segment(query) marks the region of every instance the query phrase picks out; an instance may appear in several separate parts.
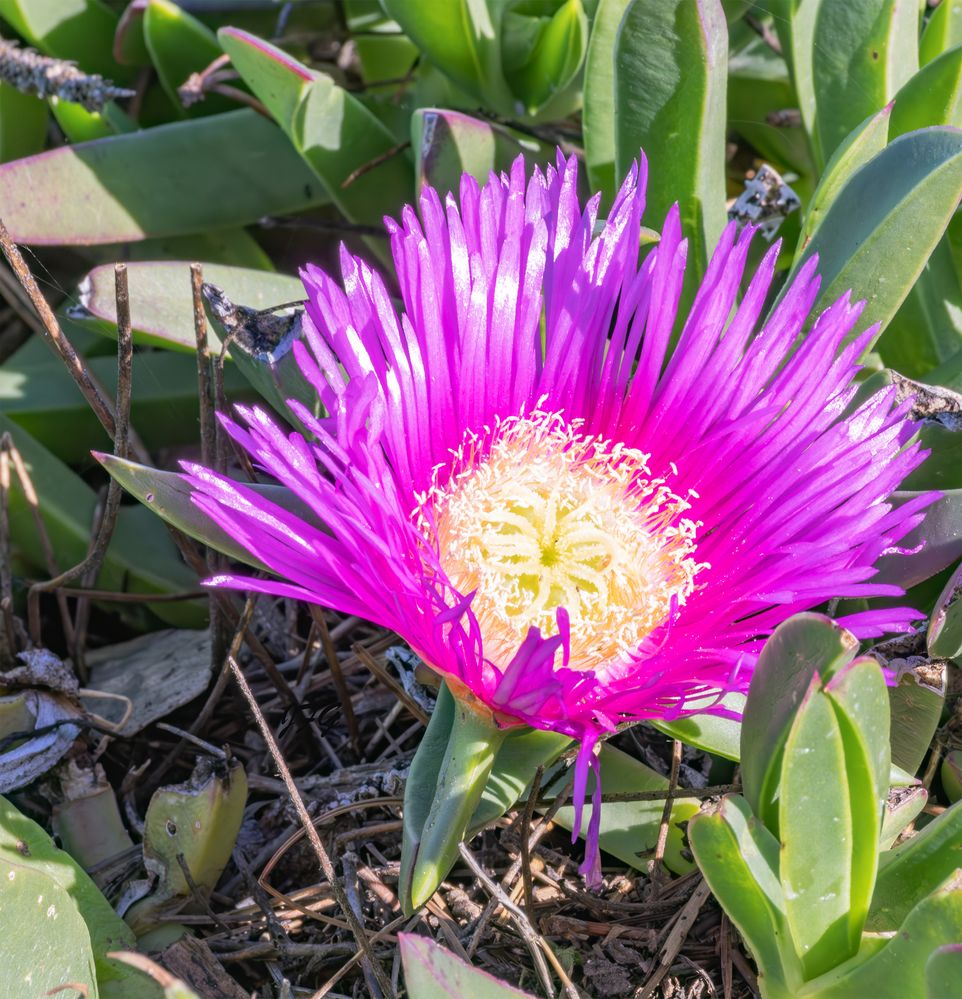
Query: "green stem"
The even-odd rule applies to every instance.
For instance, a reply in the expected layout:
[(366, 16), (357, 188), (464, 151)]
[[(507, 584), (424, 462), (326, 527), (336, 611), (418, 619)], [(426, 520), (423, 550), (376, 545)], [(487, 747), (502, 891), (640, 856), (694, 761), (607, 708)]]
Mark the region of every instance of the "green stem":
[(405, 792), (404, 815), (404, 837), (399, 888), (404, 909), (410, 914), (429, 899), (455, 862), (469, 822), (481, 799), (497, 753), (508, 732), (499, 728), (490, 716), (477, 710), (469, 703), (455, 699), (446, 691), (439, 699), (437, 708), (413, 762)]

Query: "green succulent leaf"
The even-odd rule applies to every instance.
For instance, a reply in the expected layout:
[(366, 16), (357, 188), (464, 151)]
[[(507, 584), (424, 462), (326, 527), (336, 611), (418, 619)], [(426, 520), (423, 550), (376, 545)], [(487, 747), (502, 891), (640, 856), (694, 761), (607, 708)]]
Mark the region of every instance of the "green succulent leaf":
[(0, 166), (0, 195), (4, 221), (14, 241), (29, 244), (89, 244), (126, 242), (248, 224), (266, 215), (288, 213), (326, 202), (319, 183), (278, 128), (255, 111), (246, 109), (193, 121), (180, 122), (57, 149)]
[[(268, 108), (300, 154), (324, 184), (333, 203), (353, 222), (380, 226), (383, 216), (397, 213), (400, 206), (413, 197), (414, 177), (409, 155), (399, 147), (393, 135), (367, 107), (324, 74), (309, 69), (278, 48), (239, 29), (222, 28), (217, 37), (245, 82)], [(371, 248), (385, 261), (390, 260), (385, 239), (370, 239)]]
[(498, 727), (488, 713), (448, 694), (441, 696), (415, 757), (405, 787), (402, 853), (399, 894), (405, 912), (411, 913), (429, 900), (454, 865), (471, 820), (480, 802), (497, 754), (508, 732)]
[(614, 52), (619, 26), (631, 0), (600, 0), (594, 16), (587, 49), (584, 79), (583, 116), (584, 151), (589, 183), (592, 191), (601, 191), (605, 205), (610, 205), (617, 190), (616, 163), (615, 92)]
[(779, 843), (752, 813), (745, 799), (738, 796), (727, 796), (717, 803), (708, 804), (689, 822), (688, 837), (698, 865), (710, 888), (746, 942), (759, 967), (760, 979), (777, 996), (794, 994), (791, 990), (803, 977), (793, 950), (786, 917), (786, 903), (779, 875)]
[(813, 135), (817, 156), (824, 163), (855, 126), (888, 103), (918, 68), (917, 30), (919, 13), (912, 3), (894, 3), (889, 0), (870, 0), (853, 4), (819, 0), (818, 8), (810, 53), (816, 110)]
[[(243, 564), (266, 570), (265, 566), (234, 540), (208, 516), (201, 511), (191, 500), (192, 491), (180, 474), (156, 469), (108, 454), (96, 453), (94, 455), (108, 473), (152, 512), (151, 518), (155, 515), (195, 539)], [(270, 484), (243, 483), (244, 487), (258, 493), (261, 498), (309, 520), (315, 520), (313, 513), (286, 487)]]
[[(855, 955), (872, 888), (878, 845), (880, 814), (877, 790), (858, 726), (821, 686), (821, 678), (815, 675), (803, 700), (786, 741), (779, 785), (779, 834), (781, 841), (780, 878), (785, 898), (786, 919), (806, 979), (815, 978)], [(863, 676), (862, 661), (855, 662), (836, 675), (839, 680)], [(884, 684), (881, 691), (882, 719), (886, 712)], [(871, 668), (881, 684), (881, 674), (873, 660)]]
[(827, 212), (853, 174), (880, 152), (887, 144), (892, 105), (889, 104), (856, 127), (836, 149), (821, 175), (817, 186), (805, 212), (796, 254), (800, 254), (811, 240), (821, 224)]
[(950, 750), (945, 756), (940, 768), (940, 777), (944, 794), (950, 803), (954, 804), (962, 799), (962, 750)]
[(928, 793), (920, 784), (913, 787), (890, 789), (883, 815), (881, 833), (879, 837), (879, 850), (884, 851), (889, 850), (894, 842), (917, 817), (927, 803)]
[(407, 993), (412, 999), (457, 999), (469, 995), (475, 999), (534, 999), (528, 994), (516, 989), (467, 963), (428, 938), (406, 933), (398, 935)]
[(774, 832), (778, 827), (777, 796), (786, 741), (803, 697), (817, 672), (825, 682), (855, 658), (859, 645), (854, 636), (829, 618), (819, 614), (804, 613), (792, 617), (778, 627), (764, 645), (754, 672), (745, 707), (741, 730), (741, 750), (742, 776), (745, 795), (754, 813)]
[(462, 175), (468, 173), (481, 183), (486, 182), (491, 171), (507, 170), (518, 155), (524, 155), (529, 168), (535, 163), (547, 163), (553, 156), (553, 151), (536, 140), (501, 126), (460, 112), (433, 108), (419, 108), (411, 115), (411, 133), (418, 192), (426, 185), (434, 187), (442, 197), (448, 192), (458, 193)]
[(584, 60), (588, 35), (588, 21), (581, 0), (562, 0), (553, 11), (538, 0), (520, 0), (506, 10), (502, 23), (502, 55), (504, 75), (514, 95), (521, 100), (528, 114), (534, 115), (565, 89), (572, 82)]
[(481, 799), (469, 823), (469, 837), (506, 813), (520, 800), (538, 768), (548, 768), (573, 744), (569, 736), (523, 726), (509, 730), (495, 757), (493, 766)]
[[(28, 960), (32, 958), (34, 975), (30, 984), (34, 991), (20, 990), (17, 995), (43, 995), (47, 989), (76, 980), (92, 986), (91, 997), (97, 995), (97, 989), (118, 989), (128, 984), (143, 986), (140, 992), (123, 993), (153, 998), (156, 993), (128, 967), (107, 957), (108, 952), (134, 948), (134, 933), (115, 912), (85, 871), (67, 853), (57, 848), (43, 829), (21, 813), (6, 799), (0, 796), (0, 860), (4, 889), (0, 906), (5, 927), (19, 927), (18, 932), (10, 932), (4, 951), (4, 981), (24, 980), (31, 970)], [(26, 884), (33, 884), (31, 891), (24, 892)], [(95, 969), (96, 981), (91, 981)]]
[[(196, 348), (189, 265), (187, 261), (145, 261), (128, 264), (128, 281), (135, 343), (195, 352)], [(302, 300), (306, 297), (300, 278), (249, 268), (203, 263), (203, 280), (216, 285), (234, 302), (259, 310)], [(92, 270), (80, 281), (77, 298), (83, 312), (79, 313), (100, 333), (107, 327), (115, 336), (116, 308), (113, 265), (103, 265)], [(216, 335), (208, 335), (211, 352), (219, 352), (221, 345)]]
[[(814, 982), (800, 994), (803, 999), (848, 999), (852, 997), (873, 996), (897, 999), (926, 995), (926, 967), (933, 954), (942, 947), (958, 942), (958, 928), (962, 923), (962, 873), (955, 870), (944, 884), (934, 890), (928, 889), (885, 945), (867, 960), (850, 970), (843, 968)], [(959, 995), (958, 980), (950, 991), (941, 995), (953, 998)]]
[(871, 908), (866, 928), (875, 931), (897, 930), (913, 909), (960, 867), (960, 853), (962, 841), (962, 802), (953, 805), (893, 850), (882, 854)]
[(0, 82), (0, 164), (35, 154), (44, 148), (49, 114), (47, 104), (31, 95), (20, 92), (8, 83)]
[[(27, 467), (39, 498), (47, 532), (62, 569), (80, 563), (87, 554), (97, 501), (96, 493), (89, 485), (8, 417), (0, 412), (0, 433), (9, 432)], [(122, 507), (97, 582), (97, 588), (144, 593), (165, 593), (189, 591), (197, 587), (196, 577), (184, 564), (167, 532), (148, 511), (133, 507)], [(30, 507), (20, 485), (15, 482), (10, 495), (10, 521), (14, 555), (31, 575), (45, 574), (45, 559)], [(148, 605), (158, 617), (177, 627), (202, 627), (206, 620), (203, 603), (194, 601), (156, 603)]]
[(113, 59), (112, 45), (118, 19), (116, 14), (101, 0), (0, 0), (0, 16), (31, 44), (46, 55), (77, 62), (81, 69), (117, 81), (125, 79), (127, 74)]
[(919, 61), (923, 67), (946, 51), (962, 44), (962, 8), (952, 2), (942, 2), (933, 10), (923, 31), (919, 44)]
[(926, 995), (927, 999), (946, 999), (946, 997), (957, 997), (962, 991), (962, 944), (950, 943), (935, 949), (926, 964), (925, 973), (927, 990)]
[[(888, 688), (891, 717), (891, 752), (893, 762), (909, 773), (917, 773), (930, 746), (944, 708), (946, 689), (944, 668), (930, 662), (922, 666), (905, 665), (899, 669), (896, 685)], [(937, 655), (932, 649), (930, 644), (930, 654)]]
[[(911, 553), (885, 556), (877, 562), (878, 571), (875, 581), (896, 584), (908, 589), (932, 577), (962, 558), (962, 489), (946, 489), (938, 500), (926, 509), (924, 521), (901, 540), (899, 545)], [(892, 495), (895, 503), (902, 502), (918, 496), (920, 492), (898, 491)]]
[[(601, 849), (636, 869), (645, 870), (657, 840), (665, 801), (656, 799), (648, 801), (609, 801), (602, 806), (599, 841)], [(602, 790), (605, 795), (667, 791), (668, 783), (665, 777), (634, 758), (610, 745), (602, 744), (598, 759), (601, 773)], [(669, 870), (680, 874), (687, 873), (692, 867), (690, 857), (686, 856), (683, 826), (698, 810), (698, 800), (690, 798), (675, 798), (673, 802), (664, 861)], [(575, 812), (573, 806), (564, 806), (555, 814), (554, 822), (569, 831), (574, 828)], [(587, 789), (588, 803), (594, 786), (594, 775), (589, 775)]]
[(504, 78), (501, 57), (501, 20), (510, 0), (450, 0), (444, 3), (425, 3), (421, 0), (382, 0), (382, 6), (430, 61), (464, 91), (499, 113), (512, 116), (516, 110), (516, 100)]
[(213, 31), (170, 0), (149, 0), (144, 15), (142, 28), (144, 41), (157, 75), (171, 103), (180, 116), (195, 117), (234, 110), (237, 103), (217, 94), (206, 94), (204, 100), (185, 109), (177, 89), (185, 84), (192, 73), (201, 72), (223, 53)]
[[(696, 713), (671, 721), (650, 721), (651, 725), (659, 731), (688, 745), (735, 762), (740, 760), (741, 723), (739, 719), (704, 713)], [(723, 698), (722, 703), (726, 709), (740, 715), (744, 710), (746, 696), (739, 693), (730, 693)]]
[(901, 136), (852, 174), (829, 206), (819, 226), (792, 266), (793, 276), (811, 256), (818, 254), (823, 289), (813, 312), (819, 312), (851, 288), (853, 300), (865, 299), (867, 303), (860, 320), (859, 330), (878, 322), (883, 330), (912, 287), (942, 235), (962, 195), (962, 132), (951, 127), (933, 127)]
[(647, 188), (647, 214), (659, 227), (673, 203), (679, 202), (683, 230), (690, 240), (688, 275), (692, 283), (704, 273), (708, 256), (725, 226), (725, 146), (727, 55), (727, 28), (720, 0), (632, 0), (625, 12), (615, 43), (615, 123), (616, 166), (619, 179), (624, 177), (642, 148), (655, 165)]

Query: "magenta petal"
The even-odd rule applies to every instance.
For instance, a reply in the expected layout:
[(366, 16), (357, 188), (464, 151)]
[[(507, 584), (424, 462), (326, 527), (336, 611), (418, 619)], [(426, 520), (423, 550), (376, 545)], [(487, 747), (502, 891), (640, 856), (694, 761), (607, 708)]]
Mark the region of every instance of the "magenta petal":
[[(244, 486), (197, 466), (186, 467), (197, 504), (277, 578), (220, 577), (215, 584), (294, 596), (360, 615), (399, 633), (437, 672), (456, 679), (507, 723), (523, 723), (579, 738), (574, 799), (579, 830), (594, 745), (623, 720), (677, 717), (694, 698), (718, 701), (729, 689), (746, 690), (764, 638), (785, 618), (833, 599), (901, 595), (901, 589), (874, 582), (878, 558), (898, 552), (934, 495), (896, 506), (890, 496), (923, 459), (906, 404), (885, 390), (850, 412), (859, 360), (873, 331), (856, 332), (862, 306), (845, 295), (810, 322), (819, 287), (816, 259), (808, 260), (769, 317), (762, 314), (776, 266), (773, 249), (748, 283), (744, 275), (752, 233), (725, 230), (672, 350), (687, 255), (676, 205), (668, 214), (660, 242), (637, 262), (647, 163), (629, 171), (603, 225), (597, 226), (598, 198), (579, 203), (577, 160), (559, 155), (553, 167), (526, 173), (522, 158), (483, 185), (464, 176), (458, 198), (423, 190), (419, 215), (410, 207), (387, 223), (401, 303), (398, 311), (384, 280), (367, 263), (342, 249), (339, 280), (310, 265), (301, 273), (308, 298), (304, 341), (293, 348), (301, 371), (323, 406), (322, 416), (290, 403), (311, 440), (280, 426), (260, 408), (243, 408), (223, 425), (260, 471), (286, 486), (313, 516), (294, 515)], [(588, 669), (583, 662), (582, 578), (539, 626), (520, 627), (509, 645), (484, 622), (482, 584), (453, 585), (452, 554), (438, 542), (439, 494), (487, 462), (497, 426), (536, 412), (556, 415), (578, 434), (648, 455), (647, 470), (691, 509), (673, 514), (665, 530), (693, 537), (691, 588), (666, 594), (650, 631)], [(921, 616), (898, 606), (842, 619), (861, 638), (905, 631)], [(592, 881), (598, 876), (599, 788), (596, 780), (584, 873)]]

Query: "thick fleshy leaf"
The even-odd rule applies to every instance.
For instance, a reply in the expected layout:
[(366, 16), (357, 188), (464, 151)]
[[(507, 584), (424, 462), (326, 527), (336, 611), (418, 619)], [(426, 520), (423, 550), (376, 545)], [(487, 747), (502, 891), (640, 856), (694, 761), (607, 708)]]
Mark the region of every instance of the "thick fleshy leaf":
[(108, 102), (102, 111), (89, 111), (81, 104), (50, 98), (50, 105), (53, 116), (62, 131), (71, 144), (79, 144), (120, 134), (127, 134), (137, 130), (137, 124), (114, 102)]
[(885, 364), (910, 377), (923, 378), (934, 368), (953, 357), (962, 347), (962, 287), (947, 238), (943, 238), (934, 249), (917, 280), (886, 329), (876, 348)]
[(229, 860), (242, 822), (248, 787), (244, 767), (236, 759), (230, 764), (200, 760), (187, 782), (158, 788), (152, 795), (144, 818), (143, 851), (145, 867), (156, 879), (149, 896), (140, 901), (124, 915), (138, 935), (155, 927), (156, 916), (165, 909), (203, 911), (204, 905)]
[(962, 982), (962, 943), (951, 943), (938, 948), (930, 956), (925, 968), (927, 999), (942, 999), (957, 993)]
[[(0, 863), (7, 869), (3, 876), (4, 889), (0, 909), (4, 914), (4, 925), (11, 926), (13, 917), (8, 908), (9, 869), (18, 864), (17, 876), (28, 869), (49, 879), (65, 893), (68, 906), (72, 906), (86, 928), (87, 940), (83, 947), (88, 957), (92, 957), (100, 987), (109, 990), (122, 988), (126, 983), (145, 984), (140, 993), (124, 992), (124, 996), (143, 995), (145, 999), (151, 999), (156, 993), (148, 983), (142, 983), (134, 971), (106, 956), (108, 952), (133, 948), (135, 944), (133, 932), (115, 912), (85, 871), (65, 852), (57, 848), (48, 834), (39, 826), (16, 809), (7, 799), (0, 797)], [(67, 907), (60, 910), (60, 917), (45, 914), (52, 899), (40, 909), (40, 915), (66, 936), (70, 916), (66, 914)], [(62, 936), (55, 948), (56, 970), (72, 959), (73, 948), (64, 945)], [(9, 941), (5, 944), (4, 975), (7, 982), (11, 972)], [(12, 933), (7, 936), (30, 940), (30, 933)], [(40, 992), (18, 994), (44, 995)], [(68, 977), (56, 983), (72, 980)], [(36, 904), (37, 894), (31, 900)]]
[(237, 103), (217, 94), (206, 95), (205, 99), (185, 109), (178, 93), (178, 88), (185, 84), (189, 76), (204, 69), (223, 53), (212, 30), (169, 0), (150, 0), (145, 11), (142, 28), (144, 41), (161, 83), (173, 106), (180, 114), (193, 117), (234, 110)]
[(782, 54), (788, 68), (805, 132), (812, 146), (813, 158), (820, 168), (825, 161), (817, 154), (814, 140), (816, 103), (812, 61), (814, 40), (817, 17), (822, 0), (779, 0), (771, 5), (774, 15), (773, 26), (776, 30)]
[(420, 54), (414, 43), (402, 33), (398, 24), (385, 14), (380, 5), (369, 0), (342, 0), (345, 23), (352, 34), (352, 41), (355, 46), (362, 79), (369, 86), (382, 83), (393, 86), (393, 82), (408, 75)]
[(648, 181), (646, 214), (659, 226), (674, 202), (679, 202), (683, 231), (690, 241), (686, 279), (694, 282), (704, 271), (708, 256), (725, 226), (725, 147), (727, 56), (727, 25), (719, 0), (632, 0), (619, 27), (615, 49), (616, 166), (619, 178), (624, 177), (641, 148), (656, 165)]
[[(918, 279), (889, 325), (877, 348), (886, 364), (911, 377), (920, 377), (962, 349), (962, 291), (948, 232), (931, 255)], [(931, 125), (962, 126), (962, 47), (945, 53), (927, 65), (908, 81), (896, 97), (890, 123), (890, 138)]]
[[(824, 987), (814, 994), (821, 999), (846, 999), (850, 997), (892, 997), (896, 999), (926, 995), (926, 965), (933, 953), (940, 947), (957, 942), (962, 919), (962, 873), (955, 870), (937, 890), (927, 889), (916, 906), (908, 914), (890, 940), (871, 958), (847, 974), (834, 975), (830, 988)], [(943, 995), (953, 998), (959, 994), (957, 988)], [(926, 884), (931, 884), (930, 878), (926, 876)]]
[[(741, 721), (734, 718), (702, 713), (684, 716), (674, 721), (651, 721), (652, 726), (661, 732), (696, 748), (736, 762), (740, 760)], [(741, 715), (745, 705), (745, 695), (738, 693), (727, 694), (722, 703), (727, 709)]]
[[(785, 898), (786, 918), (806, 979), (814, 978), (855, 955), (871, 894), (877, 860), (880, 819), (878, 788), (865, 745), (865, 734), (845, 708), (855, 704), (887, 722), (884, 684), (876, 663), (859, 660), (842, 669), (828, 685), (846, 684), (867, 689), (852, 692), (842, 707), (815, 676), (799, 708), (785, 745), (778, 792), (779, 837), (781, 841), (780, 878)], [(881, 696), (860, 697), (871, 689), (873, 678)], [(887, 748), (887, 724), (881, 727)], [(871, 710), (877, 700), (882, 711)]]
[(617, 189), (616, 177), (615, 95), (614, 62), (615, 45), (619, 27), (630, 0), (600, 0), (593, 19), (586, 57), (582, 115), (585, 158), (591, 190), (602, 193), (604, 205), (610, 205)]
[(800, 253), (807, 245), (823, 220), (827, 211), (853, 174), (882, 150), (887, 144), (892, 105), (886, 107), (857, 126), (836, 149), (821, 175), (817, 186), (805, 212), (796, 253)]
[[(82, 561), (87, 553), (97, 501), (96, 491), (9, 418), (0, 412), (0, 433), (9, 432), (27, 467), (40, 500), (45, 525), (62, 570)], [(122, 507), (97, 582), (97, 588), (145, 593), (187, 592), (197, 587), (196, 577), (184, 564), (167, 532), (148, 511), (135, 507)], [(43, 551), (30, 509), (19, 485), (14, 484), (10, 496), (11, 537), (14, 543), (14, 555), (40, 576), (45, 574)], [(206, 619), (203, 604), (195, 601), (148, 604), (161, 619), (180, 627), (202, 627)]]
[(928, 793), (924, 787), (919, 784), (913, 787), (890, 789), (883, 814), (881, 832), (879, 838), (879, 850), (884, 851), (889, 850), (894, 842), (917, 817), (928, 802)]
[[(880, 831), (891, 767), (889, 698), (883, 674), (874, 658), (860, 658), (842, 669), (824, 686), (824, 693), (832, 704), (843, 740), (845, 772), (852, 826), (852, 840), (849, 853), (851, 870), (847, 916), (849, 935), (853, 953), (857, 950), (872, 895), (878, 864)], [(795, 760), (787, 749), (783, 772), (784, 798), (788, 798), (787, 775)], [(831, 843), (833, 830), (829, 823), (821, 826), (823, 840)], [(810, 791), (813, 785), (803, 779), (798, 786)], [(797, 818), (801, 819), (804, 810), (798, 809)]]
[(558, 733), (524, 727), (509, 730), (499, 749), (481, 799), (469, 824), (469, 837), (506, 813), (519, 801), (539, 767), (549, 768), (573, 742), (569, 737)]
[(801, 981), (801, 971), (792, 949), (785, 914), (785, 898), (779, 878), (779, 843), (752, 813), (745, 799), (738, 796), (728, 796), (716, 804), (708, 804), (689, 824), (689, 840), (699, 867), (713, 893), (748, 945), (765, 982), (776, 990), (780, 985), (785, 991), (777, 994), (792, 994), (789, 989)]
[(750, 41), (731, 54), (729, 61), (728, 96), (728, 125), (746, 140), (767, 161), (782, 170), (791, 170), (804, 175), (814, 174), (814, 166), (806, 135), (800, 125), (778, 120), (776, 125), (771, 119), (774, 113), (797, 106), (797, 101), (784, 60), (761, 38), (752, 31)]
[[(664, 805), (662, 800), (606, 802), (601, 809), (599, 842), (601, 849), (636, 869), (645, 870), (657, 841)], [(667, 790), (668, 782), (665, 777), (634, 758), (605, 743), (598, 754), (603, 794), (612, 794)], [(667, 867), (676, 873), (685, 873), (691, 869), (690, 857), (684, 857), (685, 843), (683, 826), (698, 810), (697, 799), (680, 797), (673, 800), (668, 839), (664, 860)], [(566, 805), (556, 812), (554, 821), (563, 828), (573, 830), (575, 819), (575, 808)], [(590, 798), (594, 785), (593, 776), (589, 775), (587, 793)]]
[(896, 848), (882, 855), (871, 909), (866, 929), (878, 931), (897, 930), (913, 908), (959, 868), (959, 845), (962, 840), (962, 802), (953, 805)]
[(414, 864), (421, 842), (422, 833), (437, 792), (442, 763), (454, 723), (455, 701), (447, 685), (442, 683), (428, 724), (411, 764), (405, 784), (402, 818), (402, 866), (399, 878), (399, 896), (410, 904)]
[(826, 307), (849, 289), (853, 299), (867, 299), (858, 329), (880, 322), (882, 329), (898, 309), (942, 235), (962, 195), (962, 131), (939, 126), (901, 136), (853, 174), (830, 205), (819, 227), (793, 265), (793, 274), (813, 255), (818, 254), (823, 287), (814, 311)]
[(560, 0), (555, 9), (541, 5), (518, 4), (507, 8), (502, 25), (502, 55), (504, 75), (512, 91), (530, 115), (536, 114), (571, 83), (581, 66), (585, 55), (588, 35), (588, 21), (581, 0)]
[[(187, 261), (149, 261), (128, 264), (128, 280), (135, 342), (191, 351), (196, 350), (189, 265)], [(205, 263), (203, 267), (203, 279), (223, 290), (231, 300), (261, 310), (303, 299), (304, 289), (300, 279), (267, 271)], [(113, 265), (103, 265), (92, 270), (81, 281), (78, 290), (78, 302), (90, 317), (99, 321), (98, 330), (105, 323), (116, 327), (116, 309)], [(212, 351), (220, 351), (220, 341), (209, 333), (209, 344)]]
[(940, 776), (944, 794), (950, 803), (955, 803), (962, 799), (962, 750), (950, 750), (945, 756), (940, 768)]
[(928, 648), (931, 655), (949, 659), (962, 659), (962, 565), (952, 575), (936, 601), (929, 624), (928, 639)]
[[(40, 363), (20, 364), (14, 358), (0, 367), (0, 410), (35, 438), (60, 459), (67, 462), (85, 462), (92, 447), (111, 447), (110, 441), (64, 364), (58, 359), (51, 358)], [(137, 352), (133, 359), (132, 422), (148, 449), (196, 443), (198, 414), (196, 362), (188, 356), (157, 352)], [(100, 384), (111, 385), (116, 379), (116, 359), (112, 357), (95, 357), (87, 360), (87, 367)], [(224, 386), (229, 399), (252, 398), (254, 394), (243, 377), (232, 366), (224, 370)]]
[(742, 778), (746, 797), (753, 810), (771, 830), (777, 829), (778, 818), (776, 798), (786, 740), (803, 696), (816, 672), (827, 681), (854, 658), (858, 649), (857, 638), (829, 618), (819, 614), (806, 613), (797, 615), (780, 625), (764, 645), (754, 673), (746, 702), (741, 734)]
[(255, 111), (246, 109), (194, 121), (185, 121), (73, 146), (66, 146), (0, 166), (0, 195), (4, 221), (13, 239), (26, 244), (87, 244), (126, 242), (246, 224), (270, 214), (283, 214), (322, 204), (327, 200), (319, 183), (278, 128)]
[[(208, 516), (200, 511), (192, 501), (190, 488), (179, 474), (152, 468), (108, 454), (93, 454), (112, 477), (155, 514), (186, 534), (235, 560), (259, 569), (267, 569), (235, 542)], [(246, 487), (302, 517), (313, 520), (313, 514), (289, 490), (282, 486), (251, 483), (245, 483)]]
[(407, 933), (398, 935), (407, 993), (412, 999), (460, 999), (469, 995), (474, 999), (534, 999), (528, 994), (514, 988), (483, 971), (473, 967), (430, 939)]
[[(909, 773), (917, 773), (928, 750), (940, 719), (945, 700), (945, 666), (927, 661), (915, 667), (911, 661), (901, 665), (898, 670), (896, 685), (888, 688), (891, 717), (891, 747), (892, 761)], [(930, 654), (939, 655), (931, 649), (929, 645)]]
[[(497, 753), (507, 734), (506, 730), (499, 728), (486, 708), (476, 706), (458, 698), (453, 698), (449, 729), (446, 723), (446, 712), (434, 732), (427, 731), (416, 756), (427, 757), (422, 767), (412, 767), (405, 789), (402, 854), (399, 894), (404, 912), (411, 913), (430, 899), (459, 857), (459, 848), (484, 791)], [(446, 728), (448, 739), (442, 740)]]
[[(926, 509), (924, 520), (899, 543), (909, 554), (883, 556), (878, 563), (878, 572), (874, 579), (879, 582), (893, 583), (907, 589), (935, 575), (962, 558), (962, 489), (945, 490), (940, 499)], [(901, 491), (892, 495), (895, 502), (906, 501), (918, 496), (919, 492)]]
[(962, 48), (955, 48), (940, 55), (912, 76), (901, 88), (896, 95), (890, 123), (890, 140), (911, 131), (934, 125), (950, 125), (958, 127), (962, 124)]
[(952, 2), (942, 2), (932, 11), (919, 42), (919, 61), (923, 67), (946, 51), (962, 44), (962, 7)]
[(857, 124), (884, 107), (918, 68), (917, 32), (918, 28), (918, 8), (915, 3), (886, 0), (864, 0), (858, 3), (838, 3), (831, 0), (820, 0), (807, 6), (818, 7), (810, 53), (815, 99), (815, 115), (813, 137), (817, 159), (823, 164)]
[(112, 44), (118, 16), (101, 0), (72, 0), (66, 3), (62, 0), (0, 0), (0, 16), (31, 44), (47, 55), (74, 61), (87, 73), (97, 73), (115, 81), (125, 76), (124, 70), (113, 60)]
[(507, 115), (515, 114), (516, 100), (504, 78), (501, 63), (501, 20), (504, 9), (509, 5), (505, 0), (450, 0), (444, 3), (425, 3), (421, 0), (382, 0), (382, 6), (433, 63), (458, 86), (494, 110)]
[(492, 171), (506, 170), (518, 155), (523, 154), (529, 164), (549, 161), (554, 153), (537, 140), (494, 123), (455, 111), (432, 108), (419, 108), (411, 115), (411, 134), (418, 192), (426, 185), (433, 186), (442, 197), (448, 192), (458, 193), (461, 176), (466, 173), (483, 183)]
[(0, 164), (35, 154), (43, 149), (47, 134), (48, 108), (46, 103), (29, 94), (22, 93), (8, 83), (0, 82)]
[(89, 932), (67, 889), (60, 881), (25, 861), (4, 858), (0, 858), (0, 876), (3, 880), (3, 893), (0, 899), (0, 918), (9, 931), (4, 947), (4, 980), (11, 996), (45, 996), (64, 990), (69, 993), (79, 991), (89, 999), (98, 999), (99, 994)]
[[(246, 83), (266, 106), (309, 166), (323, 182), (332, 201), (350, 221), (381, 225), (383, 216), (395, 213), (413, 195), (414, 179), (409, 153), (400, 149), (393, 135), (367, 107), (327, 76), (301, 64), (281, 50), (239, 29), (224, 28), (217, 34), (221, 44)], [(389, 259), (385, 240), (371, 240), (371, 247), (385, 260)]]

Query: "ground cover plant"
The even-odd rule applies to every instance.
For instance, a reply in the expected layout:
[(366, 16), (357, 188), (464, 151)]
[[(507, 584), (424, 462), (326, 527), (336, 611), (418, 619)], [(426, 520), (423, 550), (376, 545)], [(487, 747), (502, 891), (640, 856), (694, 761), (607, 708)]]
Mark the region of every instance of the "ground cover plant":
[(0, 0), (0, 514), (0, 922), (6, 995), (17, 996), (588, 996), (940, 997), (962, 995), (962, 741), (957, 660), (962, 656), (962, 229), (962, 13), (955, 4), (891, 0), (437, 0)]

